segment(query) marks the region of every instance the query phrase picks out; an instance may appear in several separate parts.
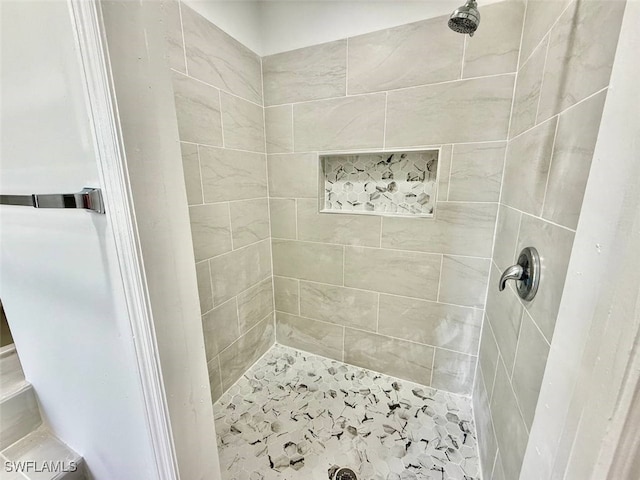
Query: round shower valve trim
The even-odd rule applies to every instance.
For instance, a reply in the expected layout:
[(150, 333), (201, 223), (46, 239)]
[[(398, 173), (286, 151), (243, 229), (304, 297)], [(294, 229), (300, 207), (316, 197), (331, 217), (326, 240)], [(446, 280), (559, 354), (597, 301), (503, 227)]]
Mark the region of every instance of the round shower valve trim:
[(519, 296), (527, 301), (531, 301), (536, 295), (540, 281), (540, 259), (537, 250), (533, 247), (526, 247), (520, 253), (517, 264), (509, 267), (502, 274), (498, 285), (499, 291), (503, 291), (506, 287), (506, 282), (510, 280), (516, 281), (516, 288)]

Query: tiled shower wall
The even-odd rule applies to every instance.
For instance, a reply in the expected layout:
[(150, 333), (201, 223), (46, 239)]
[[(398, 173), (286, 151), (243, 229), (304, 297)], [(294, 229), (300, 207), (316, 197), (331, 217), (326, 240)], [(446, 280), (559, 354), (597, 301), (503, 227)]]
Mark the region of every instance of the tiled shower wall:
[[(573, 242), (595, 145), (625, 4), (621, 1), (547, 1), (529, 0), (527, 4), (507, 153), (495, 244), (480, 352), (479, 368), (473, 396), (484, 480), (502, 480), (519, 478), (552, 338)], [(542, 281), (536, 298), (531, 302), (522, 302), (511, 286), (501, 293), (495, 288), (501, 271), (515, 262), (519, 251), (525, 246), (536, 246), (542, 258)]]
[[(524, 2), (510, 1), (483, 8), (483, 27), (471, 40), (448, 29), (446, 16), (263, 58), (263, 72), (270, 213), (271, 217), (277, 342), (452, 392), (471, 395), (490, 268), (524, 10)], [(402, 218), (318, 213), (318, 152), (409, 149), (428, 146), (442, 147), (435, 218)]]
[(193, 241), (203, 326), (212, 395), (215, 400), (245, 372), (274, 342), (273, 300), (269, 213), (268, 209), (261, 58), (183, 4), (167, 1), (168, 53), (172, 75)]

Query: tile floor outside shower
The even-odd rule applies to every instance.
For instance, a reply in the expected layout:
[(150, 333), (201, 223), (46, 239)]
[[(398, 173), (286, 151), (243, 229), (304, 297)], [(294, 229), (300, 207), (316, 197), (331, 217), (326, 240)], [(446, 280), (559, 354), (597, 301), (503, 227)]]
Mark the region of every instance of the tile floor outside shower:
[(214, 405), (215, 421), (223, 480), (335, 480), (337, 469), (343, 467), (351, 468), (361, 480), (480, 480), (477, 442), (470, 399), (441, 391), (279, 345), (275, 345), (233, 386)]

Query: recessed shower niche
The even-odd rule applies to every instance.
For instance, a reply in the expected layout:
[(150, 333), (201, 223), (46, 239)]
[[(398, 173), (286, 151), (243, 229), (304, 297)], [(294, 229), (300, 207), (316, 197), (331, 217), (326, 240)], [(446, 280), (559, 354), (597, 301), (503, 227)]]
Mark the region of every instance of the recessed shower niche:
[(439, 149), (430, 150), (336, 154), (323, 154), (319, 155), (320, 165), (320, 212), (421, 217), (432, 217), (434, 213), (436, 196)]

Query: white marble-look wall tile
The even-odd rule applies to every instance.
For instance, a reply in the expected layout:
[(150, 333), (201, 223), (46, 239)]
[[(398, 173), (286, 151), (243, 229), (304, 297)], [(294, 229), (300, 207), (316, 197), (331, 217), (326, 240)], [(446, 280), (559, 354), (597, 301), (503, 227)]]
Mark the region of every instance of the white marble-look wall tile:
[(524, 65), (522, 65), (518, 73), (516, 86), (514, 96), (514, 101), (510, 131), (510, 137), (512, 138), (529, 129), (535, 126), (540, 93), (544, 71), (544, 67), (547, 49), (548, 36), (538, 47)]
[(189, 207), (189, 212), (194, 251), (196, 263), (226, 252), (230, 251), (232, 247), (231, 238), (231, 233), (229, 221), (229, 208), (227, 204), (210, 204), (206, 205), (198, 205)]
[(398, 296), (380, 294), (380, 301), (378, 333), (412, 341), (472, 354), (477, 354), (482, 320), (482, 311), (474, 309)]
[(525, 312), (522, 325), (512, 380), (513, 388), (526, 423), (528, 429), (532, 426), (539, 395), (550, 347), (542, 334), (534, 323), (529, 314)]
[(2, 423), (2, 428), (0, 431), (0, 449), (3, 450), (20, 439), (39, 426), (42, 422), (38, 405), (33, 388), (29, 386), (21, 390), (8, 398), (2, 399), (2, 407), (0, 410), (0, 419)]
[(298, 238), (302, 240), (326, 243), (332, 243), (361, 246), (380, 246), (381, 217), (365, 215), (350, 215), (318, 212), (318, 201), (314, 199), (297, 199), (297, 220)]
[(558, 125), (542, 216), (554, 222), (573, 229), (577, 227), (598, 133), (606, 95), (606, 90), (596, 95), (561, 114), (558, 121)]
[(323, 100), (297, 104), (293, 105), (294, 137), (294, 149), (298, 152), (327, 150), (381, 148), (383, 144), (385, 121), (385, 94), (374, 94), (333, 99)]
[(272, 278), (269, 277), (256, 285), (244, 291), (237, 296), (237, 300), (239, 327), (240, 333), (244, 334), (273, 311), (274, 303)]
[(436, 348), (434, 362), (433, 366), (432, 387), (443, 390), (463, 395), (471, 395), (473, 387), (475, 370), (477, 361), (477, 357), (447, 350)]
[(343, 247), (338, 245), (324, 244), (289, 240), (273, 239), (273, 256), (274, 274), (278, 275), (331, 284), (341, 285), (343, 281)]
[(181, 142), (180, 147), (181, 145), (182, 162), (187, 196), (187, 201), (189, 205), (203, 204), (202, 184), (200, 170), (200, 165), (197, 145)]
[(206, 356), (209, 361), (239, 338), (240, 334), (238, 322), (238, 310), (236, 300), (237, 299), (233, 298), (216, 307), (202, 317), (203, 330), (205, 342)]
[(348, 53), (348, 94), (368, 93), (453, 80), (460, 78), (464, 38), (447, 28), (447, 17), (438, 17), (426, 20), (349, 38)]
[(522, 213), (518, 211), (501, 204), (499, 208), (494, 247), (493, 260), (501, 271), (514, 264), (516, 260), (516, 247), (518, 234)]
[(319, 182), (318, 175), (318, 159), (316, 154), (310, 153), (304, 154), (274, 154), (268, 155), (267, 164), (268, 164), (269, 194), (272, 197), (301, 198), (317, 198), (318, 186)]
[(275, 309), (282, 312), (298, 315), (300, 314), (299, 305), (299, 280), (290, 278), (274, 276)]
[(570, 4), (572, 0), (528, 0), (520, 54), (520, 59), (521, 65), (529, 57), (536, 47), (543, 39), (566, 7)]
[(165, 2), (165, 12), (167, 23), (167, 55), (170, 68), (186, 73), (185, 53), (183, 39), (179, 0)]
[(549, 342), (552, 338), (556, 319), (562, 295), (575, 232), (527, 215), (523, 215), (517, 249), (518, 253), (523, 248), (529, 246), (535, 246), (540, 256), (541, 264), (541, 282), (535, 298), (526, 304), (526, 308)]
[(300, 315), (305, 317), (345, 326), (372, 331), (376, 330), (378, 304), (378, 294), (374, 292), (301, 281), (300, 286)]
[(204, 197), (205, 202), (214, 202), (258, 198), (267, 196), (266, 155), (257, 153), (206, 147), (199, 147)]
[(280, 198), (269, 198), (271, 230), (271, 236), (275, 238), (290, 239), (296, 239), (296, 199)]
[(223, 390), (227, 390), (230, 386), (274, 344), (275, 336), (273, 314), (271, 314), (261, 321), (227, 348), (220, 355), (220, 364), (222, 375), (222, 382)]
[(518, 479), (528, 440), (528, 434), (525, 423), (520, 413), (516, 398), (511, 387), (508, 373), (503, 363), (499, 362), (491, 405), (491, 411), (502, 461), (501, 465), (504, 469), (505, 479)]
[(486, 308), (486, 314), (489, 321), (500, 351), (501, 356), (509, 372), (512, 371), (515, 359), (518, 337), (524, 309), (516, 293), (508, 286), (504, 291), (499, 292), (497, 286), (501, 273), (492, 264)]
[[(489, 321), (485, 316), (484, 320), (479, 352), (479, 366), (481, 371), (483, 383), (486, 388), (489, 399), (493, 390), (493, 384), (497, 367), (499, 355), (498, 346)], [(480, 380), (479, 375), (476, 381)]]
[(437, 201), (446, 201), (448, 198), (449, 180), (451, 169), (451, 164), (453, 145), (444, 145), (441, 149), (438, 161), (438, 186)]
[(465, 37), (466, 42), (464, 56), (463, 77), (467, 78), (513, 72), (517, 70), (519, 52), (525, 6), (525, 0), (509, 0), (481, 7), (481, 22), (473, 37)]
[(188, 71), (190, 75), (212, 85), (251, 101), (262, 104), (261, 66), (260, 57), (191, 9), (182, 2), (181, 7)]
[(292, 121), (293, 109), (291, 105), (278, 106), (268, 107), (264, 109), (265, 119), (265, 129), (267, 153), (289, 153), (293, 152), (293, 125)]
[(237, 201), (229, 203), (232, 236), (234, 248), (239, 248), (252, 243), (265, 239), (269, 237), (269, 216), (268, 201), (265, 197), (261, 199)]
[(382, 247), (387, 248), (392, 248), (458, 255), (476, 256), (488, 258), (491, 254), (497, 209), (497, 205), (489, 203), (457, 203), (437, 202), (435, 219), (385, 217), (383, 221), (382, 234)]
[(309, 319), (281, 312), (276, 312), (276, 335), (278, 343), (326, 357), (338, 360), (342, 360), (343, 354), (343, 336), (344, 328), (341, 326)]
[(623, 14), (626, 2), (620, 1), (594, 0), (596, 1), (576, 1), (565, 11), (551, 31), (538, 115), (538, 123), (548, 118), (607, 86), (609, 82)]
[(474, 418), (478, 440), (478, 444), (482, 474), (482, 478), (491, 480), (493, 467), (497, 450), (497, 443), (490, 410), (490, 402), (488, 390), (485, 385), (482, 374), (478, 372), (474, 386), (472, 397)]
[(359, 247), (345, 247), (344, 274), (344, 285), (352, 287), (431, 300), (436, 300), (440, 273), (441, 256), (423, 253)]
[(264, 57), (263, 66), (265, 105), (275, 105), (342, 96), (346, 95), (346, 56), (347, 40), (339, 40), (334, 42), (321, 44)]
[(207, 363), (209, 379), (211, 395), (214, 403), (220, 398), (223, 392), (222, 388), (222, 384), (220, 375), (220, 371), (219, 356), (216, 356), (211, 360)]
[(223, 91), (221, 94), (221, 100), (222, 120), (224, 136), (224, 147), (259, 152), (265, 153), (265, 140), (263, 107)]
[(506, 142), (492, 142), (488, 143), (479, 143), (454, 145), (450, 176), (450, 181), (448, 189), (448, 201), (496, 202), (499, 200), (502, 181), (503, 166), (506, 146)]
[(515, 75), (509, 74), (486, 78), (470, 79), (389, 92), (387, 104), (386, 147), (395, 147), (464, 142), (477, 142), (506, 139), (508, 128)]
[(214, 302), (217, 305), (229, 299), (266, 278), (271, 276), (271, 254), (270, 243), (268, 239), (210, 259), (210, 263)]
[(218, 90), (187, 76), (174, 72), (172, 78), (179, 135), (181, 141), (205, 144), (215, 146), (222, 145), (222, 125)]
[(431, 382), (431, 375), (433, 364), (433, 347), (405, 341), (358, 330), (346, 328), (344, 342), (344, 361), (350, 364), (381, 372), (428, 386)]
[(484, 308), (490, 264), (490, 260), (477, 258), (443, 255), (442, 270), (440, 280), (440, 287), (438, 300), (442, 302), (479, 308)]
[(196, 264), (196, 271), (201, 314), (204, 314), (213, 308), (213, 297), (211, 283), (211, 275), (208, 261), (204, 261)]
[(541, 215), (548, 175), (556, 129), (557, 117), (552, 119), (541, 124), (510, 141), (507, 150), (503, 183), (502, 203), (528, 213)]

